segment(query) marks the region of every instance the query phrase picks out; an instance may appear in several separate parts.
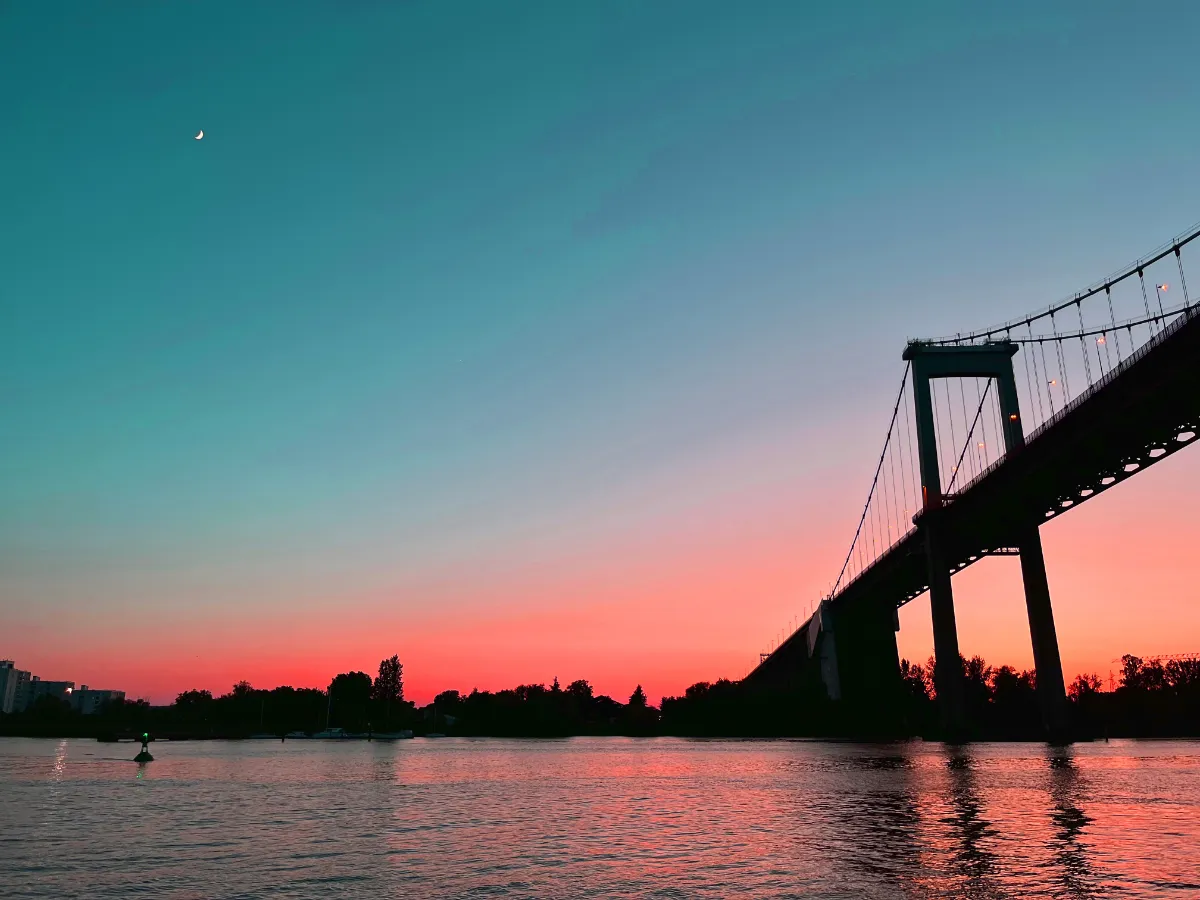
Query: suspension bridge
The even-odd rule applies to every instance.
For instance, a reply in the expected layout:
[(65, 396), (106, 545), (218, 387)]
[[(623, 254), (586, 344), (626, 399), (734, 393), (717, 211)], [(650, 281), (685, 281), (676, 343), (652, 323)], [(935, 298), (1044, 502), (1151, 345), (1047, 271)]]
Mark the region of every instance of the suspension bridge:
[(1066, 696), (1039, 527), (1194, 442), (1200, 424), (1200, 303), (1189, 300), (1184, 253), (1200, 235), (1199, 225), (1133, 263), (1057, 304), (987, 329), (932, 339), (909, 341), (902, 355), (905, 365), (888, 428), (858, 525), (831, 589), (799, 624), (784, 630), (744, 680), (746, 684), (785, 689), (819, 682), (832, 700), (883, 713), (901, 688), (896, 638), (899, 607), (929, 591), (935, 650), (934, 682), (944, 729), (953, 734), (965, 728), (962, 680), (951, 577), (987, 555), (1019, 556), (1044, 726), (1051, 735), (1066, 728)]

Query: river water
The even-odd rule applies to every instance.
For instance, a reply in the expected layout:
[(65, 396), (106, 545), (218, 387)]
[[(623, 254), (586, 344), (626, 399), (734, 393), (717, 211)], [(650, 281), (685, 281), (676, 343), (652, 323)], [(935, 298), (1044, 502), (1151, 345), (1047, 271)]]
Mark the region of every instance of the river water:
[(155, 761), (143, 767), (131, 762), (137, 745), (0, 738), (0, 897), (212, 898), (289, 897), (659, 897), (870, 898), (979, 897), (1200, 897), (1200, 742), (1111, 742), (1053, 748), (1037, 744), (969, 745), (595, 739), (536, 741), (421, 739), (391, 743), (272, 741), (154, 743)]

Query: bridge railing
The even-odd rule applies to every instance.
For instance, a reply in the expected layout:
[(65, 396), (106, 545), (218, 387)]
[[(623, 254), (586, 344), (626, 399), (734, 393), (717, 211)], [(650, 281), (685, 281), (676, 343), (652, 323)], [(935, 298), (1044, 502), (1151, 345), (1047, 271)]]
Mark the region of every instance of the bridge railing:
[[(1121, 362), (1083, 390), (1052, 416), (1045, 420), (1026, 435), (1026, 444), (1030, 444), (1065, 418), (1167, 340), (1195, 316), (1200, 314), (1200, 302), (1165, 313), (1167, 318), (1174, 318), (1159, 331)], [(1007, 453), (1002, 455), (972, 478), (959, 490), (945, 496), (944, 502), (951, 503), (1001, 466), (1007, 458)]]

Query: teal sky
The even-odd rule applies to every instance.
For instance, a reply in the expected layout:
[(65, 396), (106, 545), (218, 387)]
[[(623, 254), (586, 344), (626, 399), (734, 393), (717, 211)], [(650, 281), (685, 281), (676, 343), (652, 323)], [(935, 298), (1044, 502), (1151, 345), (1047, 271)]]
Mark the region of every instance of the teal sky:
[[(1149, 16), (1128, 3), (963, 4), (560, 3), (11, 3), (0, 9), (0, 615), (0, 654), (62, 677), (109, 682), (162, 699), (194, 683), (221, 688), (235, 678), (316, 683), (400, 649), (416, 685), (465, 688), (572, 675), (624, 692), (637, 680), (675, 691), (752, 653), (792, 608), (835, 576), (884, 433), (905, 337), (950, 332), (1005, 319), (1074, 291), (1200, 219), (1195, 55), (1200, 9), (1180, 3)], [(506, 650), (488, 634), (524, 635)]]

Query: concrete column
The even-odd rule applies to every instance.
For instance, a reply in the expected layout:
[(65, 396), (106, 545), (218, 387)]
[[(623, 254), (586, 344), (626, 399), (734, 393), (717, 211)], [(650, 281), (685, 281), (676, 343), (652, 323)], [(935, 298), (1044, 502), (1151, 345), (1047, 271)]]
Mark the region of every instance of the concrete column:
[(1010, 359), (1006, 370), (995, 379), (999, 396), (999, 404), (1002, 418), (1003, 436), (1006, 453), (1024, 447), (1023, 424), (1020, 413), (1015, 381)]
[[(1053, 616), (1043, 552), (1038, 528), (1036, 524), (1021, 531), (1018, 536), (1023, 583), (1037, 677), (1037, 687), (1043, 720), (1048, 736), (1054, 739), (1065, 737), (1068, 725), (1068, 712), (1063, 675)], [(1003, 417), (1006, 451), (1011, 452), (1024, 447), (1025, 443), (1014, 378), (1010, 370), (999, 380), (1000, 404)]]
[(1052, 739), (1065, 737), (1068, 725), (1068, 712), (1063, 674), (1050, 597), (1040, 534), (1036, 525), (1022, 533), (1019, 545), (1021, 566), (1037, 680), (1037, 691), (1045, 728)]
[(942, 726), (948, 737), (960, 736), (965, 726), (964, 690), (953, 598), (951, 576), (934, 527), (927, 526), (925, 535), (930, 585), (929, 589), (935, 652), (934, 680)]
[(914, 402), (922, 492), (922, 503), (935, 655), (934, 679), (943, 729), (952, 737), (962, 733), (965, 720), (963, 683), (950, 572), (937, 533), (936, 515), (942, 504), (936, 435), (933, 414), (930, 380), (925, 358), (918, 353), (909, 357), (912, 361)]
[(853, 705), (872, 710), (879, 715), (894, 710), (901, 685), (895, 623), (896, 619), (895, 609), (890, 603), (860, 602), (851, 608), (842, 610), (836, 617), (838, 679), (842, 697)]
[(930, 384), (930, 380), (921, 357), (914, 357), (912, 363), (915, 422), (918, 440), (918, 460), (922, 487), (921, 510), (927, 511), (941, 506), (941, 491), (937, 444)]

